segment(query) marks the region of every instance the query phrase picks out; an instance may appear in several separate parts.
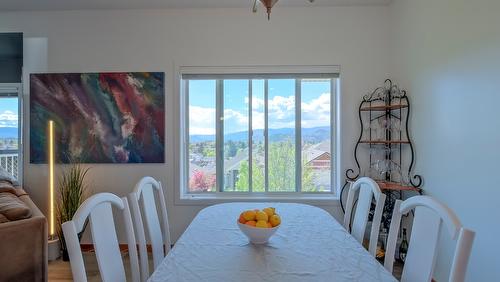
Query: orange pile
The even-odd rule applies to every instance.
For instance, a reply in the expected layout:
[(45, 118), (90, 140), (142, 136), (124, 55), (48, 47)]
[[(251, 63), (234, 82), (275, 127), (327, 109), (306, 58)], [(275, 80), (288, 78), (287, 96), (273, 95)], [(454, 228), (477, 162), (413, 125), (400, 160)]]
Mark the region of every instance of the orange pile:
[(241, 213), (238, 220), (240, 223), (259, 228), (272, 228), (278, 226), (281, 222), (280, 216), (275, 212), (275, 208), (269, 207), (261, 210), (257, 209), (253, 210), (247, 210)]

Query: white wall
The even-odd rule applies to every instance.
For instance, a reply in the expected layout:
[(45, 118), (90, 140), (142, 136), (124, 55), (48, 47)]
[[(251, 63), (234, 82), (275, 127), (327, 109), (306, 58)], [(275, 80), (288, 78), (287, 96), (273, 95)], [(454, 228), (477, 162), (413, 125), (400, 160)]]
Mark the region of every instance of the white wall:
[[(417, 154), (416, 170), (425, 177), (425, 192), (439, 199), (455, 210), (465, 226), (477, 231), (468, 272), (468, 281), (500, 281), (499, 255), (500, 247), (500, 226), (498, 218), (500, 214), (500, 186), (494, 178), (499, 176), (500, 167), (500, 86), (500, 1), (496, 0), (395, 0), (391, 6), (391, 57), (393, 62), (391, 74), (402, 85), (407, 88), (413, 103), (413, 116), (411, 123)], [(446, 262), (452, 255), (453, 246), (442, 241), (435, 275), (438, 281), (447, 281), (449, 266)]]
[[(357, 106), (362, 95), (383, 82), (388, 73), (388, 38), (388, 7), (368, 7), (292, 8), (278, 7), (269, 23), (262, 14), (255, 15), (248, 9), (166, 10), (148, 11), (97, 11), (0, 13), (0, 31), (23, 31), (27, 37), (48, 37), (48, 72), (132, 71), (165, 71), (167, 80), (166, 137), (166, 164), (91, 165), (92, 169), (90, 173), (94, 192), (109, 191), (124, 197), (142, 176), (149, 175), (161, 180), (166, 185), (167, 201), (174, 239), (178, 237), (196, 214), (203, 207), (173, 205), (174, 189), (178, 189), (174, 180), (179, 171), (178, 164), (174, 162), (174, 140), (179, 134), (177, 125), (174, 121), (174, 109), (179, 106), (174, 103), (174, 71), (176, 66), (193, 65), (341, 65), (343, 126), (342, 137), (343, 164), (340, 173), (352, 164), (352, 149), (358, 133)], [(45, 165), (31, 165), (25, 162), (25, 187), (42, 210), (47, 210), (47, 171)], [(338, 216), (339, 206), (328, 206), (328, 210)], [(26, 145), (26, 160), (29, 160), (29, 150)], [(29, 137), (29, 130), (26, 126), (25, 136)]]

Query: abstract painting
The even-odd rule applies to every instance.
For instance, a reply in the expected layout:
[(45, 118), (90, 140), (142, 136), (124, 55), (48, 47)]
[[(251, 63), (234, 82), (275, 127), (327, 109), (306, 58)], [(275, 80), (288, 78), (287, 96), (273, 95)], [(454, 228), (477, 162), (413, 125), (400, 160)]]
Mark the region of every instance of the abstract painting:
[(54, 121), (55, 159), (61, 163), (67, 163), (74, 159), (84, 163), (164, 163), (165, 110), (164, 85), (164, 72), (123, 72), (118, 73), (66, 73), (32, 74), (30, 78), (30, 163), (47, 163), (48, 120)]

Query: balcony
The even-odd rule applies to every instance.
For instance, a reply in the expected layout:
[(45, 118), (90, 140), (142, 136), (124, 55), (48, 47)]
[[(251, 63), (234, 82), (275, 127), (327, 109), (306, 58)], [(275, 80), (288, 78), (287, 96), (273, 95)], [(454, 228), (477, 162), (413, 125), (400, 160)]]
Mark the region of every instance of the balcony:
[(0, 167), (1, 167), (9, 173), (16, 179), (18, 179), (18, 168), (19, 150), (13, 149), (15, 150), (8, 149), (6, 150), (0, 150)]

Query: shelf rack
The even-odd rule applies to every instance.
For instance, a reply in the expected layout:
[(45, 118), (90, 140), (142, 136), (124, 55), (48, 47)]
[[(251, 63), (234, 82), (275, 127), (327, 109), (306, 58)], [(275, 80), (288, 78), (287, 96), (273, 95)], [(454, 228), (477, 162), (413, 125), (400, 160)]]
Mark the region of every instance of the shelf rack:
[[(410, 137), (408, 126), (411, 106), (406, 91), (400, 88), (389, 79), (386, 79), (383, 86), (377, 88), (372, 92), (364, 96), (358, 108), (358, 114), (360, 125), (360, 133), (354, 149), (354, 158), (356, 167), (347, 169), (345, 173), (346, 181), (341, 191), (341, 205), (343, 210), (342, 195), (347, 184), (355, 181), (365, 175), (375, 179), (381, 189), (387, 196), (382, 223), (384, 227), (388, 229), (394, 205), (396, 199), (403, 199), (403, 192), (412, 192), (422, 194), (422, 176), (413, 173), (415, 154), (414, 147)], [(384, 169), (374, 167), (381, 163), (387, 164)]]
[[(369, 158), (369, 163), (362, 167), (359, 160), (359, 150), (361, 145), (368, 145), (371, 150), (372, 146), (383, 146), (387, 151), (382, 159), (396, 164), (400, 169), (401, 179), (395, 182), (391, 171), (386, 171), (381, 179), (376, 179), (388, 183), (399, 183), (399, 185), (389, 185), (395, 190), (411, 190), (405, 188), (410, 186), (414, 188), (419, 188), (422, 184), (422, 177), (412, 172), (414, 164), (414, 148), (410, 136), (408, 126), (410, 110), (410, 105), (406, 90), (402, 90), (389, 79), (384, 81), (384, 86), (379, 87), (369, 94), (364, 96), (360, 104), (358, 113), (360, 124), (360, 134), (355, 146), (354, 155), (356, 168), (351, 168), (346, 171), (345, 175), (348, 180), (354, 181), (360, 177), (362, 169), (369, 170), (373, 165), (374, 157), (370, 150)], [(382, 133), (380, 138), (374, 138), (373, 129), (373, 125), (377, 122), (387, 125), (380, 129)], [(409, 183), (402, 184), (403, 172), (405, 165), (408, 167), (405, 173)], [(394, 123), (399, 123), (399, 128), (395, 131), (389, 127)], [(407, 156), (403, 152), (403, 145), (409, 147), (409, 153)], [(396, 156), (392, 153), (396, 148), (400, 153)]]
[(420, 188), (411, 186), (412, 185), (404, 185), (399, 183), (393, 182), (380, 181), (376, 181), (379, 186), (381, 190), (386, 190), (405, 191), (411, 191), (420, 192), (421, 190)]

